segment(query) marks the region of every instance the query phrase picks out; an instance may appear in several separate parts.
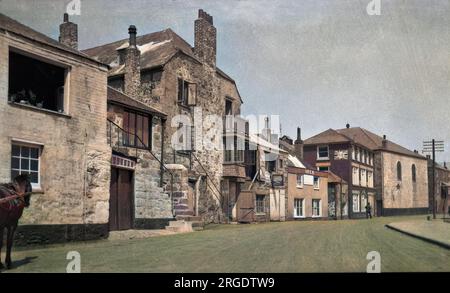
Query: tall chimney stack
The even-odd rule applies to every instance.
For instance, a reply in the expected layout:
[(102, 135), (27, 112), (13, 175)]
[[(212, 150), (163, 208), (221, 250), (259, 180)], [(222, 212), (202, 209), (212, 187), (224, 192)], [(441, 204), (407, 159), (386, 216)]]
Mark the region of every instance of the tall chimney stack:
[(59, 42), (63, 44), (76, 50), (78, 50), (78, 28), (77, 24), (70, 22), (68, 13), (64, 13), (63, 22), (64, 23), (60, 24), (60, 29)]
[(124, 77), (124, 93), (132, 97), (138, 97), (141, 80), (140, 63), (140, 52), (137, 46), (136, 40), (137, 30), (134, 25), (130, 25), (128, 30), (129, 34), (129, 46), (125, 49), (124, 58), (124, 68), (125, 72)]
[(195, 31), (194, 52), (197, 57), (202, 61), (211, 66), (215, 68), (216, 64), (216, 55), (217, 31), (213, 24), (213, 17), (201, 9), (200, 9), (198, 13), (198, 18), (195, 22)]
[(301, 129), (299, 126), (297, 129), (297, 138), (294, 143), (294, 153), (297, 158), (301, 160), (303, 160), (303, 141), (301, 138)]

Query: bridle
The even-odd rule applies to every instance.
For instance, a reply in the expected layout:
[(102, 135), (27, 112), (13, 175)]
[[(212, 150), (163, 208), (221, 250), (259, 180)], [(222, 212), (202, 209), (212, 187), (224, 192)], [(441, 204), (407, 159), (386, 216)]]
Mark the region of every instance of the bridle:
[(32, 192), (18, 192), (14, 190), (8, 189), (9, 193), (13, 195), (4, 198), (0, 198), (0, 204), (2, 204), (18, 199), (22, 202), (24, 203), (25, 201), (25, 197), (32, 194)]

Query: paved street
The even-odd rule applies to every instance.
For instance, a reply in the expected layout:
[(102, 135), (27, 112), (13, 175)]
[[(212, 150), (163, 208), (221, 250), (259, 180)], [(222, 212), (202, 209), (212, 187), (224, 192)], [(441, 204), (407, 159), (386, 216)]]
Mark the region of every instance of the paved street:
[(75, 250), (81, 253), (81, 272), (338, 272), (364, 272), (367, 264), (366, 256), (369, 251), (375, 250), (381, 253), (382, 271), (450, 271), (450, 251), (386, 228), (385, 224), (395, 222), (416, 219), (421, 217), (394, 217), (369, 220), (359, 220), (270, 223), (266, 224), (209, 226), (205, 231), (183, 234), (153, 237), (145, 239), (121, 240), (107, 240), (95, 242), (53, 246), (45, 248), (35, 248), (31, 250), (18, 250), (14, 253), (15, 267), (11, 272), (65, 272), (67, 252)]

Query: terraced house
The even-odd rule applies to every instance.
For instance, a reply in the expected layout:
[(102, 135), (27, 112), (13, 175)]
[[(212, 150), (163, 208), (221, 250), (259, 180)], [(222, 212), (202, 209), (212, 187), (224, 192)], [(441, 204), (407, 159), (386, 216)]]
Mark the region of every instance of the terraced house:
[[(243, 156), (238, 152), (231, 157), (224, 157), (222, 138), (224, 134), (223, 121), (226, 115), (239, 116), (242, 100), (234, 80), (216, 66), (216, 53), (217, 31), (213, 22), (213, 17), (199, 9), (198, 18), (195, 22), (195, 43), (193, 47), (171, 29), (142, 35), (138, 35), (136, 27), (130, 25), (128, 38), (82, 51), (87, 55), (110, 66), (108, 73), (108, 83), (111, 92), (122, 93), (159, 113), (151, 117), (164, 117), (165, 123), (161, 120), (155, 124), (160, 125), (160, 149), (147, 155), (157, 157), (161, 172), (156, 172), (156, 167), (140, 180), (129, 178), (125, 185), (135, 185), (132, 198), (136, 199), (136, 208), (132, 216), (138, 219), (141, 227), (164, 227), (174, 217), (187, 220), (203, 220), (207, 222), (215, 222), (224, 220), (223, 197), (222, 191), (224, 187), (231, 192), (238, 192), (239, 180), (245, 179), (245, 170), (242, 164)], [(127, 124), (114, 123), (127, 132), (136, 135), (135, 122), (138, 126), (143, 119), (129, 111)], [(116, 149), (116, 155), (123, 159), (129, 159), (130, 154)], [(137, 164), (147, 164), (139, 156), (130, 158)]]
[(348, 182), (348, 214), (350, 218), (364, 217), (367, 203), (371, 204), (372, 210), (377, 215), (392, 215), (426, 213), (428, 209), (427, 172), (427, 160), (415, 151), (411, 151), (365, 129), (357, 127), (352, 128), (348, 125), (343, 129), (329, 129), (304, 141), (302, 145), (302, 150), (305, 162), (314, 166), (319, 170), (332, 172)]

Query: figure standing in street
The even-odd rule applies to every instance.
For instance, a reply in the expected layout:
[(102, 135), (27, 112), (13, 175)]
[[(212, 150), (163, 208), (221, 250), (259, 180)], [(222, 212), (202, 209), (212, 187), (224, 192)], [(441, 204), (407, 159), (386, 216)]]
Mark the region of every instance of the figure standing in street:
[(366, 210), (366, 215), (367, 219), (372, 218), (371, 212), (372, 206), (371, 208), (370, 202), (368, 202), (365, 208)]

